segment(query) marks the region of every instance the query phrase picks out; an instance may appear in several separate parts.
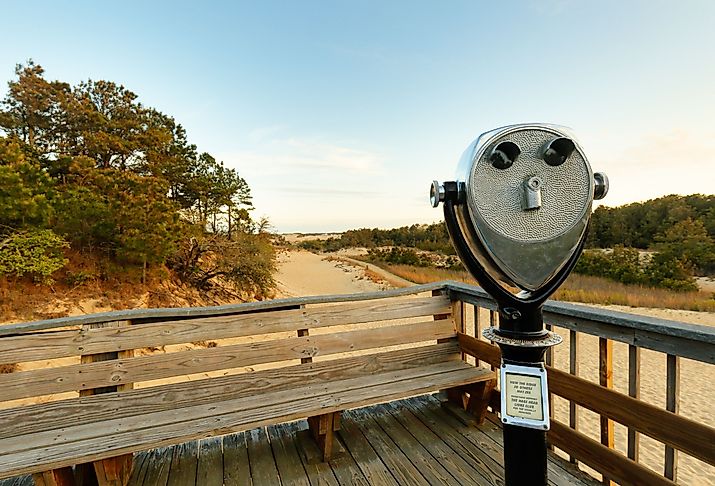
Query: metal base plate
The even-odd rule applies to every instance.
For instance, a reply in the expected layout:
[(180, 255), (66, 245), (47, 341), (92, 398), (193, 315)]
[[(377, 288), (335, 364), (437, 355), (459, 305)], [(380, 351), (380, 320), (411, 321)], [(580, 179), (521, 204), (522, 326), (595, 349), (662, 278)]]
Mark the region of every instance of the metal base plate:
[(559, 344), (563, 341), (562, 337), (554, 332), (548, 331), (545, 337), (536, 340), (526, 339), (520, 339), (502, 336), (498, 334), (498, 328), (494, 327), (488, 327), (482, 331), (482, 336), (487, 339), (498, 344), (502, 344), (517, 347), (550, 347)]

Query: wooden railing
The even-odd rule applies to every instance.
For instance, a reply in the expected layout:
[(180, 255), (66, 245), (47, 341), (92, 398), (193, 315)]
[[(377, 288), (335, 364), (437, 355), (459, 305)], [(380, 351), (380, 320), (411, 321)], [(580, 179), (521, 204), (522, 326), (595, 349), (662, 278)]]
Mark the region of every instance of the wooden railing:
[[(606, 482), (615, 481), (624, 484), (671, 484), (678, 479), (678, 466), (684, 459), (678, 453), (701, 462), (694, 465), (715, 478), (715, 430), (712, 426), (715, 388), (705, 375), (703, 389), (687, 393), (709, 393), (712, 399), (703, 401), (702, 420), (695, 419), (690, 411), (684, 416), (679, 413), (681, 385), (690, 381), (694, 364), (703, 368), (696, 373), (708, 373), (715, 362), (715, 327), (688, 324), (559, 302), (549, 302), (543, 307), (546, 324), (564, 336), (565, 342), (547, 355), (548, 375), (552, 406), (557, 404), (548, 438), (551, 445), (567, 454), (572, 460), (600, 473)], [(314, 304), (342, 303), (411, 295), (423, 292), (448, 293), (462, 351), (479, 361), (498, 367), (500, 363), (499, 348), (480, 338), (483, 327), (498, 325), (495, 302), (479, 287), (453, 282), (431, 284), (368, 294), (296, 298), (220, 307), (179, 309), (144, 309), (0, 326), (0, 337), (17, 341), (16, 346), (6, 349), (4, 358), (7, 362), (46, 359), (51, 343), (41, 349), (33, 347), (38, 337), (51, 336), (50, 331), (89, 329), (101, 323), (131, 323), (133, 327), (168, 321), (182, 323), (185, 319), (210, 318), (248, 313), (254, 321), (257, 312), (284, 311)], [(659, 404), (649, 403), (650, 397), (641, 396), (641, 360), (653, 351), (661, 357), (666, 367), (660, 377), (664, 394)], [(646, 459), (640, 450), (640, 435), (645, 435), (663, 444), (664, 451), (657, 472), (650, 457)], [(108, 358), (95, 355), (106, 349), (101, 345), (95, 349), (80, 340), (66, 345), (72, 353), (88, 357), (89, 362)], [(187, 322), (185, 334), (161, 338), (167, 342), (185, 342), (201, 338)], [(584, 369), (578, 366), (598, 355), (598, 372), (588, 380)], [(613, 369), (614, 342), (618, 352), (627, 353), (627, 369)], [(591, 425), (583, 410), (597, 413), (598, 428)], [(625, 437), (619, 439), (614, 422), (628, 427)], [(99, 394), (105, 382), (83, 386)], [(498, 393), (492, 393), (491, 407), (497, 412), (499, 405)], [(55, 388), (64, 390), (67, 384), (48, 382)], [(212, 337), (221, 339), (219, 329), (212, 329)], [(564, 414), (558, 412), (564, 399), (567, 406)], [(131, 348), (129, 344), (115, 348), (120, 352)], [(686, 369), (681, 384), (681, 363)], [(619, 378), (626, 376), (628, 381), (621, 384)], [(22, 340), (29, 336), (33, 339), (23, 344)], [(55, 355), (65, 352), (55, 349)], [(652, 375), (650, 368), (644, 375)]]
[[(694, 464), (705, 475), (715, 478), (715, 430), (712, 426), (714, 405), (712, 400), (699, 400), (706, 409), (702, 414), (712, 422), (708, 425), (679, 414), (681, 383), (681, 359), (693, 360), (702, 367), (715, 364), (715, 327), (689, 324), (560, 302), (549, 302), (544, 307), (544, 320), (548, 327), (563, 335), (565, 343), (546, 354), (552, 416), (552, 426), (548, 436), (550, 444), (568, 454), (572, 462), (579, 462), (601, 473), (605, 485), (613, 481), (625, 484), (673, 484), (678, 478), (679, 451), (706, 464)], [(475, 308), (461, 313), (468, 320), (462, 325), (468, 332), (460, 336), (460, 343), (476, 358), (498, 367), (500, 358), (499, 349), (479, 338), (489, 312), (489, 325), (497, 324), (496, 304), (482, 289), (449, 281), (448, 286), (452, 300)], [(641, 362), (643, 349), (656, 352), (666, 362), (665, 377), (658, 377), (663, 383), (665, 398), (660, 407), (641, 399)], [(665, 445), (661, 464), (662, 474), (656, 472), (652, 463), (645, 465), (640, 453), (640, 434), (646, 435)], [(581, 376), (580, 365), (586, 357), (581, 346), (586, 339), (597, 340), (598, 366), (598, 384)], [(580, 413), (582, 408), (599, 414), (598, 441), (581, 431), (584, 421)], [(614, 342), (627, 344), (627, 369), (613, 369)], [(567, 420), (554, 415), (553, 396), (564, 398), (568, 403)], [(615, 443), (614, 421), (627, 427), (626, 444)], [(614, 371), (621, 376), (627, 375), (627, 392), (614, 391)], [(704, 388), (689, 393), (709, 393), (715, 400), (715, 385), (704, 376)], [(495, 396), (491, 403), (497, 408), (499, 399)], [(555, 361), (566, 361), (562, 370)], [(564, 358), (556, 360), (553, 353)], [(651, 355), (648, 363), (654, 363)]]

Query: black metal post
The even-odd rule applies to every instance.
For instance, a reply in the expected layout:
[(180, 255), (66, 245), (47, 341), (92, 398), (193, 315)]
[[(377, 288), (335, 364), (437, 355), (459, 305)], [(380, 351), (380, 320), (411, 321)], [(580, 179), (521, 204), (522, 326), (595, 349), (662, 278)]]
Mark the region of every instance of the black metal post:
[[(546, 431), (503, 423), (503, 433), (505, 480), (506, 486), (547, 486), (547, 458)], [(498, 343), (501, 349), (503, 362), (539, 368), (544, 366), (544, 356), (547, 346), (538, 345), (549, 335), (543, 326), (543, 314), (541, 305), (536, 306), (520, 306), (520, 309), (509, 307), (499, 308), (500, 324), (496, 334), (509, 340), (513, 340), (514, 344)], [(527, 345), (516, 344), (522, 340), (532, 342)]]

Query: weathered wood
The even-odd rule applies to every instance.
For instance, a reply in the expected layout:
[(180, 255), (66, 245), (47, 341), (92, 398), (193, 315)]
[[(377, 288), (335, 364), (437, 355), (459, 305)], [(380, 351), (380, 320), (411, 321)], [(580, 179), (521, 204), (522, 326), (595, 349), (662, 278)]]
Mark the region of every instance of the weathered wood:
[(398, 483), (353, 420), (351, 420), (345, 417), (339, 434), (345, 446), (370, 484), (390, 485), (397, 486)]
[(582, 406), (612, 419), (620, 423), (627, 424), (642, 433), (682, 451), (709, 464), (715, 464), (715, 429), (701, 423), (683, 417), (620, 393), (549, 367), (548, 372), (549, 385), (555, 394), (577, 403)]
[(277, 299), (246, 303), (206, 307), (134, 309), (52, 319), (46, 320), (4, 325), (0, 327), (0, 336), (10, 336), (23, 333), (79, 326), (85, 324), (126, 320), (132, 320), (136, 325), (146, 321), (151, 322), (198, 318), (251, 313), (256, 314), (269, 311), (273, 312), (288, 308), (294, 308), (304, 305), (353, 302), (359, 301), (380, 300), (415, 295), (434, 290), (446, 288), (449, 282), (438, 282), (422, 285), (364, 293), (359, 293), (336, 295), (325, 295)]
[[(613, 365), (612, 361), (613, 355), (613, 342), (609, 339), (599, 338), (599, 382), (601, 386), (609, 389), (613, 389)], [(614, 448), (614, 422), (605, 415), (601, 415), (600, 420), (600, 440), (603, 445), (611, 449)], [(603, 484), (609, 486), (614, 483), (608, 477), (604, 475), (603, 480)]]
[[(569, 373), (574, 376), (579, 376), (579, 356), (580, 352), (579, 339), (579, 333), (569, 329)], [(579, 427), (578, 421), (579, 417), (579, 410), (576, 403), (569, 401), (569, 425), (574, 431), (578, 431)], [(578, 462), (575, 457), (570, 456), (569, 461), (574, 464)]]
[(666, 486), (675, 484), (651, 470), (632, 461), (616, 451), (588, 437), (573, 430), (567, 426), (556, 421), (552, 421), (548, 437), (555, 446), (565, 451), (579, 460), (600, 472), (605, 476), (624, 484), (657, 486), (661, 485)]
[(303, 309), (297, 309), (230, 316), (212, 317), (134, 325), (125, 327), (110, 326), (106, 323), (100, 323), (104, 328), (85, 325), (77, 330), (57, 331), (0, 338), (0, 363), (9, 363), (146, 348), (208, 340), (242, 337), (280, 332), (295, 332), (301, 329), (313, 329), (348, 324), (353, 324), (428, 316), (438, 313), (450, 314), (450, 301), (444, 296), (397, 300), (393, 299), (344, 304)]
[[(201, 437), (207, 434), (222, 434), (285, 420), (342, 410), (350, 406), (362, 406), (392, 400), (408, 393), (417, 394), (493, 378), (493, 374), (456, 361), (393, 373), (387, 376), (374, 376), (334, 382), (313, 389), (309, 388), (297, 394), (293, 390), (266, 394), (258, 400), (249, 397), (221, 402), (208, 410), (203, 405), (124, 419), (107, 420), (104, 431), (83, 424), (72, 428), (51, 445), (11, 453), (4, 456), (4, 467), (0, 475), (19, 474), (36, 470), (39, 461), (51, 468), (63, 466), (80, 458), (89, 461)], [(109, 441), (105, 430), (112, 430), (121, 424), (123, 431), (113, 433)], [(47, 438), (45, 433), (38, 433), (45, 442)]]
[(323, 461), (322, 455), (318, 447), (312, 437), (309, 430), (304, 430), (294, 424), (284, 424), (283, 427), (295, 434), (296, 442), (297, 447), (301, 461), (311, 484), (315, 484), (331, 486), (337, 486), (338, 483), (329, 464)]
[(174, 447), (170, 471), (167, 482), (167, 486), (189, 486), (196, 485), (196, 480), (198, 453), (198, 443), (195, 441), (185, 442)]
[[(479, 470), (475, 468), (461, 456), (456, 454), (442, 439), (442, 438), (409, 412), (392, 408), (390, 416), (375, 415), (376, 421), (392, 436), (397, 436), (397, 432), (403, 430), (413, 437), (427, 452), (426, 457), (433, 456), (448, 474), (439, 481), (430, 481), (431, 484), (455, 483), (459, 485), (484, 482), (486, 479)], [(426, 467), (420, 467), (420, 471), (424, 471)], [(414, 460), (414, 456), (410, 454), (409, 458)], [(389, 409), (393, 407), (384, 406)]]
[(339, 379), (346, 379), (451, 361), (458, 359), (458, 348), (454, 342), (369, 355), (365, 355), (313, 363), (308, 366), (298, 365), (244, 374), (153, 387), (97, 397), (89, 397), (43, 404), (31, 405), (16, 409), (0, 410), (0, 439), (29, 434), (48, 429), (71, 427), (80, 423), (94, 423), (121, 416), (129, 416), (156, 412), (193, 405), (208, 405), (216, 401), (249, 396), (257, 396), (270, 391), (292, 390), (302, 386), (315, 385)]
[(486, 362), (494, 367), (500, 366), (501, 356), (501, 352), (497, 346), (464, 334), (458, 334), (458, 340), (460, 349), (464, 352), (469, 354), (476, 358)]
[(72, 469), (71, 467), (65, 467), (33, 474), (33, 479), (36, 486), (75, 486), (75, 482)]
[(248, 454), (250, 465), (252, 481), (254, 486), (274, 486), (280, 484), (280, 477), (273, 456), (270, 445), (266, 437), (266, 433), (265, 428), (261, 427), (248, 431), (246, 435), (247, 439)]
[(334, 432), (339, 429), (339, 420), (336, 420), (336, 416), (339, 416), (339, 412), (331, 413), (314, 416), (308, 418), (309, 429), (321, 452), (323, 461), (330, 461), (333, 452)]
[[(98, 486), (125, 486), (130, 478), (133, 465), (133, 454), (128, 454), (120, 456), (109, 458), (94, 462), (92, 466)], [(133, 356), (133, 350), (125, 350), (118, 352), (108, 352), (96, 354), (82, 355), (80, 359), (82, 364), (86, 364), (114, 360), (120, 358), (129, 358)], [(80, 390), (80, 396), (89, 396), (127, 390), (132, 388), (134, 384), (130, 382), (119, 386), (112, 386), (100, 388), (92, 388)], [(105, 323), (90, 324), (83, 326), (83, 332), (92, 329), (127, 328), (131, 326), (131, 321), (117, 321)], [(90, 472), (85, 465), (79, 465), (78, 469), (84, 469), (81, 474), (86, 475)]]
[[(405, 400), (405, 406), (400, 410), (407, 411), (429, 428), (432, 432), (453, 449), (456, 455), (465, 459), (471, 467), (477, 470), (480, 476), (487, 479), (486, 484), (502, 484), (504, 472), (503, 467), (488, 452), (483, 440), (478, 441), (476, 446), (460, 433), (478, 433), (478, 429), (471, 427), (461, 427), (462, 423), (457, 419), (446, 414), (439, 414), (427, 407), (418, 405), (414, 400)], [(501, 456), (500, 451), (493, 447), (494, 456)], [(391, 403), (390, 408), (397, 411), (397, 407)]]
[[(627, 313), (563, 302), (548, 301), (544, 306), (544, 319), (553, 325), (646, 348), (708, 363), (715, 364), (715, 328), (711, 326), (690, 324), (647, 316), (634, 315)], [(482, 289), (466, 284), (451, 281), (443, 283), (449, 290), (451, 298), (490, 309), (496, 310), (496, 303)]]
[(251, 480), (249, 460), (245, 432), (228, 435), (223, 438), (224, 462), (224, 482), (225, 486), (251, 486)]
[(283, 428), (276, 426), (272, 426), (267, 429), (274, 458), (281, 480), (281, 484), (295, 486), (310, 486), (310, 482), (298, 452), (295, 435), (287, 428)]
[[(640, 399), (640, 348), (629, 344), (628, 349), (628, 368), (629, 372), (628, 387), (628, 392), (629, 396), (635, 399)], [(639, 462), (639, 451), (640, 437), (637, 431), (631, 427), (628, 427), (627, 434), (627, 456), (632, 460)]]
[[(8, 374), (0, 374), (0, 387), (3, 391), (5, 400), (10, 400), (106, 386), (114, 386), (128, 383), (239, 367), (272, 362), (282, 361), (405, 344), (411, 342), (424, 342), (442, 339), (455, 336), (450, 320), (437, 323), (430, 322), (383, 327), (377, 332), (371, 329), (274, 340), (201, 349), (93, 363), (17, 372)], [(29, 388), (26, 383), (34, 383)]]
[(469, 394), (469, 398), (465, 408), (471, 414), (475, 417), (477, 425), (483, 423), (488, 410), (487, 409), (491, 395), (497, 384), (496, 379), (485, 381), (467, 386), (466, 389)]
[[(666, 410), (677, 415), (679, 411), (680, 392), (679, 394), (680, 384), (680, 366), (679, 357), (674, 355), (668, 354), (666, 357), (667, 362), (666, 381)], [(665, 477), (677, 482), (678, 455), (677, 451), (672, 447), (667, 444), (665, 450), (664, 473)]]
[(204, 439), (199, 442), (199, 452), (197, 468), (196, 484), (210, 486), (223, 486), (223, 460), (222, 441), (220, 437)]
[[(430, 484), (410, 460), (407, 455), (408, 451), (403, 451), (386, 433), (378, 424), (373, 421), (373, 411), (367, 414), (360, 410), (351, 410), (346, 415), (345, 419), (352, 418), (356, 426), (357, 426), (388, 469), (395, 478), (399, 484), (420, 485), (427, 486)], [(449, 478), (449, 473), (445, 475)]]
[[(152, 450), (150, 455), (147, 461), (144, 478), (142, 484), (148, 486), (166, 486), (172, 463), (172, 458), (175, 448), (161, 448)], [(130, 486), (133, 484), (130, 479)], [(138, 486), (139, 483), (133, 483)]]
[(336, 433), (336, 444), (340, 447), (341, 452), (333, 457), (330, 462), (330, 467), (338, 483), (342, 485), (369, 486), (369, 482), (352, 456), (342, 442), (339, 436)]

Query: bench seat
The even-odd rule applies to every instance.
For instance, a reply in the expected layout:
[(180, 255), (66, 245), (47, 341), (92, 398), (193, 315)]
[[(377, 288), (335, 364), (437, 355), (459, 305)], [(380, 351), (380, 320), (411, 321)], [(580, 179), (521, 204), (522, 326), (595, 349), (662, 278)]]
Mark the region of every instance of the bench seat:
[(493, 380), (495, 373), (488, 369), (475, 367), (461, 360), (458, 345), (452, 341), (404, 350), (303, 364), (275, 369), (85, 397), (0, 411), (0, 478), (58, 468), (205, 437), (218, 435), (369, 405), (433, 391)]

